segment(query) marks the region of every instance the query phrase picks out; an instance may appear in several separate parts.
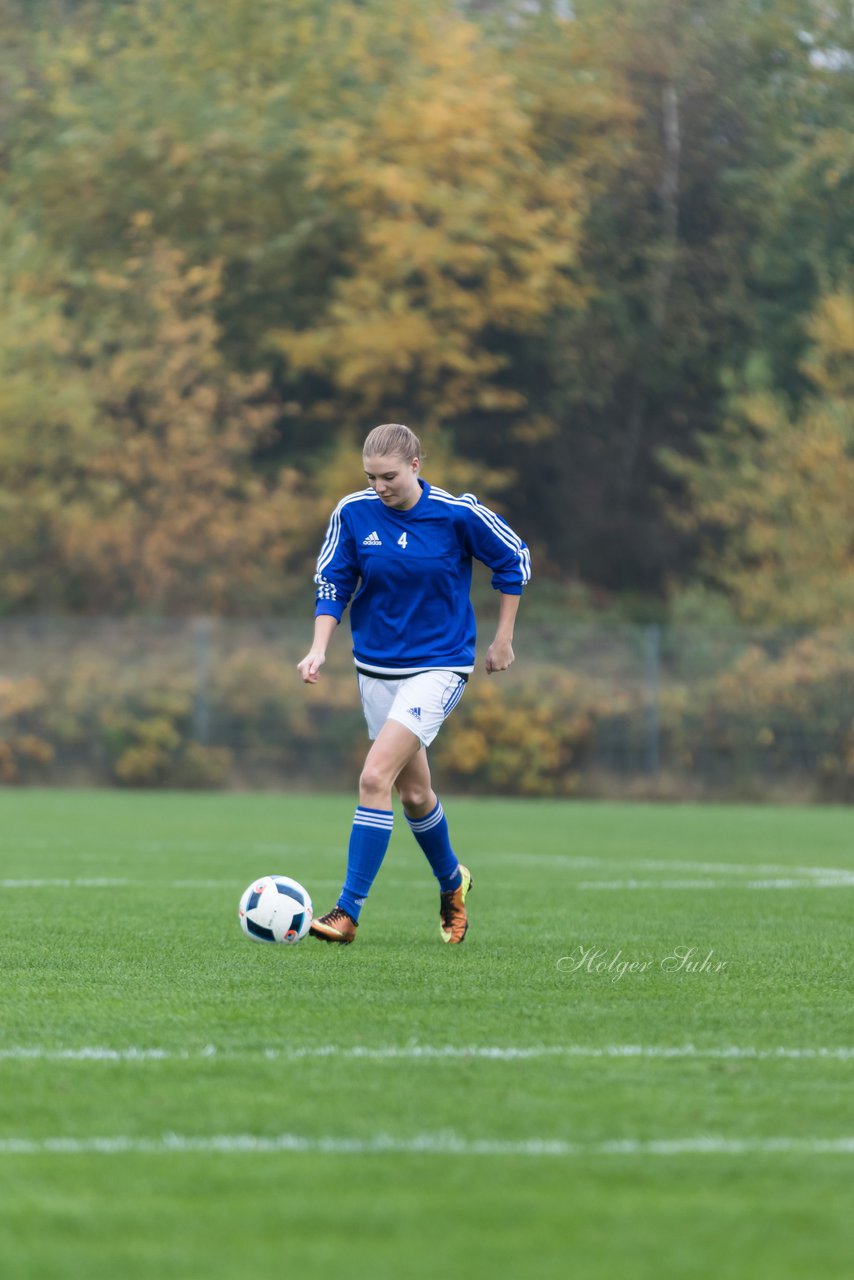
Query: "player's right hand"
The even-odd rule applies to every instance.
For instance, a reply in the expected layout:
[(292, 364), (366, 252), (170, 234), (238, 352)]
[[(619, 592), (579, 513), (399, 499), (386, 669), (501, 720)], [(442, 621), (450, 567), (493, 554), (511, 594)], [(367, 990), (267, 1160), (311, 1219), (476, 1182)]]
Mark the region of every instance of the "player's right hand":
[(320, 668), (324, 663), (326, 659), (325, 653), (313, 649), (309, 654), (298, 663), (297, 668), (304, 683), (314, 683), (318, 682)]

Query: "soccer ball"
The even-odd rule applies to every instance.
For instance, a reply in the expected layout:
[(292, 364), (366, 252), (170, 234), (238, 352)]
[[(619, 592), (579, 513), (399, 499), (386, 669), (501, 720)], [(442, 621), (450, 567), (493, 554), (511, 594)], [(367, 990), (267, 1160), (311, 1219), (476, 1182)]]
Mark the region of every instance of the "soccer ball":
[(307, 935), (313, 916), (313, 908), (309, 894), (300, 883), (286, 876), (268, 875), (253, 882), (244, 892), (239, 902), (239, 922), (244, 933), (253, 940), (272, 943), (295, 944)]

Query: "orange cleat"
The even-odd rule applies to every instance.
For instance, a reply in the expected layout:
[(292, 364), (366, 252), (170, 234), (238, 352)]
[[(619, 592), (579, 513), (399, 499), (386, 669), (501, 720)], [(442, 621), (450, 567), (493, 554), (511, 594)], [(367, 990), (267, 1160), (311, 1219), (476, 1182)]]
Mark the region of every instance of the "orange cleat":
[(321, 917), (313, 920), (310, 926), (310, 933), (315, 937), (324, 941), (346, 945), (354, 941), (358, 924), (351, 916), (342, 909), (336, 906), (333, 910)]
[(467, 914), (465, 904), (467, 895), (474, 883), (470, 871), (460, 863), (462, 881), (458, 888), (440, 895), (440, 930), (442, 941), (453, 945), (463, 943), (468, 927)]

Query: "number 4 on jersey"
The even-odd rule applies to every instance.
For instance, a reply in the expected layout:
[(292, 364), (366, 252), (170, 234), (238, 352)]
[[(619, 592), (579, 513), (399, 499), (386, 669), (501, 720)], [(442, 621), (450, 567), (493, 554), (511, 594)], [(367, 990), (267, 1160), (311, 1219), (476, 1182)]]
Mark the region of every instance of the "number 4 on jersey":
[(407, 544), (407, 533), (403, 532), (400, 537), (397, 541), (397, 545), (398, 545), (402, 548), (406, 548)]

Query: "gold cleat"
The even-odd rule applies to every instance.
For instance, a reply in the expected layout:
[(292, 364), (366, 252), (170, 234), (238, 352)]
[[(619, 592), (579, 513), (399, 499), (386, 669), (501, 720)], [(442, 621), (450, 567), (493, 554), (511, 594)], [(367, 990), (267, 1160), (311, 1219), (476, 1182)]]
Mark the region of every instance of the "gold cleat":
[(333, 910), (321, 917), (312, 921), (309, 932), (315, 937), (324, 941), (346, 945), (354, 941), (358, 924), (342, 909), (336, 906)]
[(462, 943), (467, 932), (468, 924), (465, 902), (468, 893), (474, 884), (470, 871), (460, 863), (462, 879), (457, 889), (440, 894), (440, 930), (442, 941), (452, 945)]

